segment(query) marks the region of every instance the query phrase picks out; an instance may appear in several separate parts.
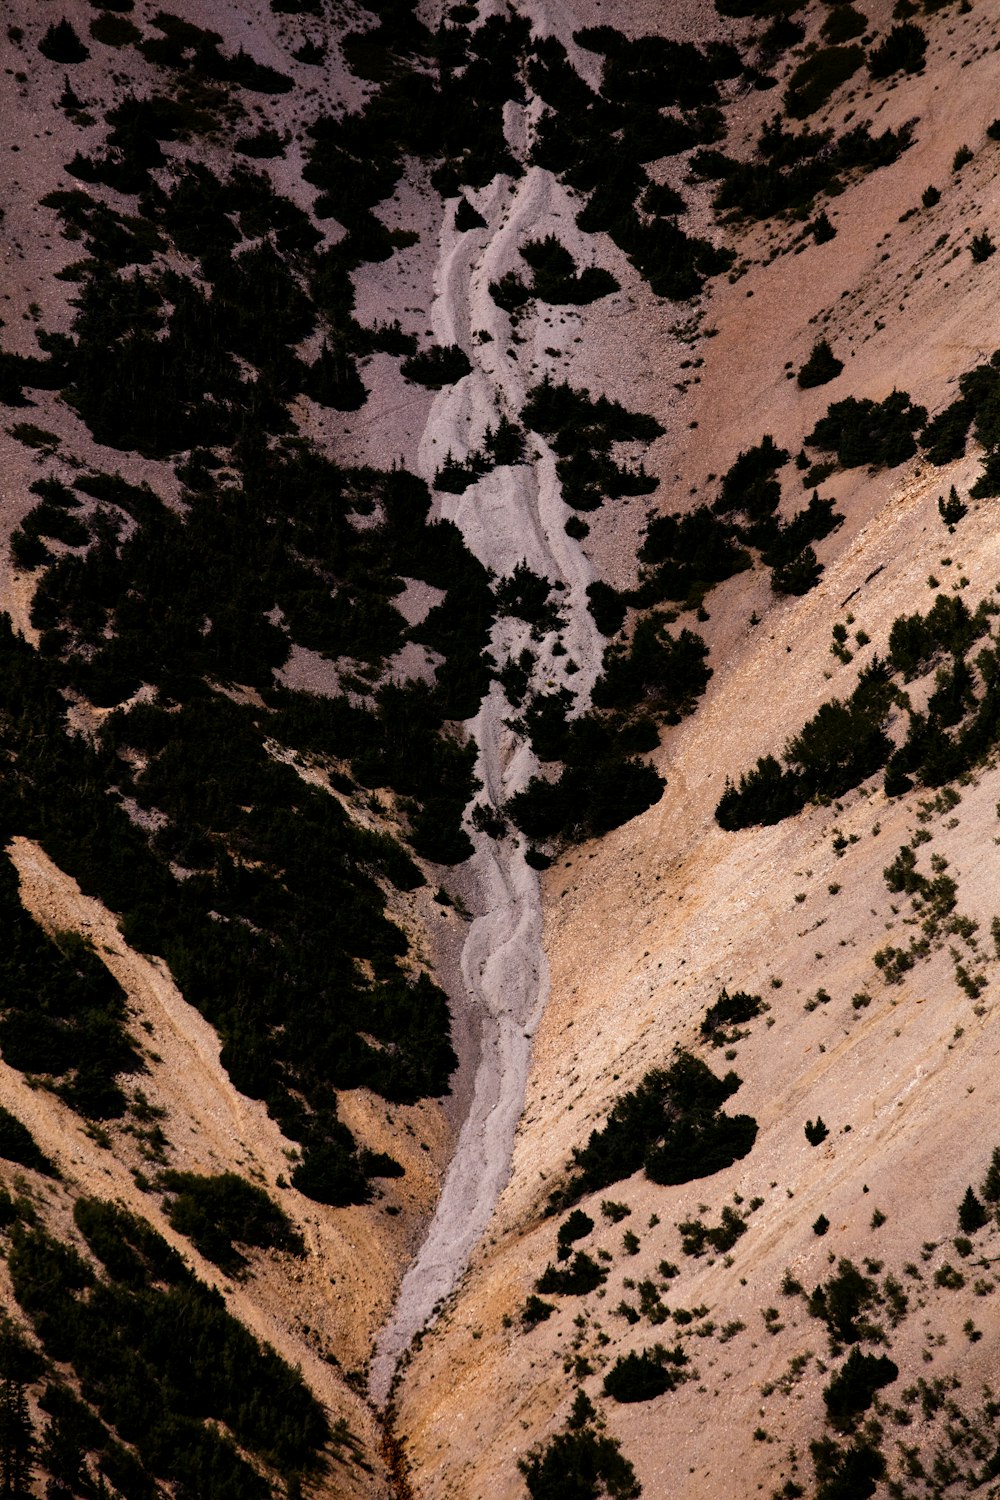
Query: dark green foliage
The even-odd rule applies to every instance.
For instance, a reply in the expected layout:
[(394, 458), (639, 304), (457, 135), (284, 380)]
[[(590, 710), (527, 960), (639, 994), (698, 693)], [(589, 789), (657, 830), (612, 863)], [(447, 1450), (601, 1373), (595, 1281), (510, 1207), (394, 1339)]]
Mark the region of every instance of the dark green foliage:
[(144, 1221), (120, 1207), (96, 1198), (79, 1198), (74, 1205), (73, 1217), (90, 1250), (101, 1263), (112, 1280), (132, 1289), (142, 1288), (151, 1282), (178, 1285), (190, 1280), (190, 1274), (182, 1257)]
[(272, 159), (284, 156), (287, 144), (287, 140), (272, 129), (263, 128), (254, 134), (238, 138), (234, 147), (235, 151), (255, 159)]
[(64, 18), (58, 22), (50, 25), (38, 45), (38, 50), (47, 58), (58, 63), (66, 65), (78, 64), (89, 57), (89, 51), (79, 38), (68, 20)]
[(961, 1231), (965, 1234), (972, 1234), (985, 1226), (990, 1220), (990, 1215), (970, 1185), (967, 1189), (958, 1210), (958, 1220)]
[(766, 435), (757, 446), (741, 452), (722, 478), (719, 497), (712, 509), (725, 516), (741, 511), (750, 521), (758, 521), (772, 513), (780, 503), (780, 484), (776, 477), (778, 471), (789, 462), (787, 450), (779, 449), (770, 435)]
[(727, 830), (778, 822), (798, 811), (812, 798), (837, 798), (885, 766), (893, 747), (884, 730), (896, 694), (887, 667), (876, 658), (861, 674), (858, 684), (847, 703), (836, 699), (823, 704), (812, 719), (787, 744), (784, 753), (787, 769), (783, 770), (773, 755), (760, 758), (755, 769), (741, 776), (738, 788), (729, 783), (716, 809), (716, 821)]
[(774, 592), (781, 595), (802, 596), (816, 585), (822, 572), (822, 568), (812, 547), (808, 546), (787, 561), (780, 563), (772, 570), (771, 585)]
[(0, 1326), (0, 1493), (15, 1500), (28, 1500), (32, 1492), (30, 1485), (38, 1449), (27, 1399), (27, 1385), (38, 1379), (43, 1363), (37, 1353), (26, 1341), (21, 1331), (4, 1313)]
[(608, 1272), (585, 1252), (577, 1251), (567, 1267), (560, 1269), (550, 1264), (536, 1283), (536, 1291), (543, 1293), (565, 1295), (585, 1295), (594, 1290), (606, 1280)]
[(867, 1336), (867, 1326), (862, 1320), (862, 1316), (877, 1300), (877, 1287), (874, 1281), (860, 1273), (850, 1260), (841, 1258), (838, 1263), (837, 1270), (824, 1285), (817, 1286), (808, 1302), (808, 1309), (811, 1315), (824, 1321), (833, 1340), (840, 1343), (853, 1344)]
[(751, 555), (739, 544), (737, 528), (721, 519), (707, 506), (702, 505), (685, 514), (659, 515), (650, 519), (639, 556), (643, 566), (634, 602), (647, 606), (665, 600), (693, 603), (716, 584), (752, 566)]
[(980, 1189), (983, 1198), (987, 1203), (994, 1204), (1000, 1202), (1000, 1147), (996, 1147), (993, 1152), (990, 1165)]
[(139, 42), (143, 35), (136, 25), (124, 17), (111, 14), (104, 14), (94, 19), (91, 23), (89, 30), (92, 37), (103, 44), (118, 48)]
[(972, 407), (963, 396), (945, 408), (927, 423), (920, 435), (920, 443), (930, 461), (938, 466), (944, 466), (965, 455), (968, 430), (972, 423), (974, 414)]
[(489, 283), (490, 296), (497, 306), (509, 314), (514, 315), (531, 300), (531, 292), (528, 287), (515, 272), (507, 272), (498, 281)]
[[(87, 1117), (98, 1119), (117, 1117), (124, 1112), (125, 1098), (115, 1079), (122, 1073), (133, 1073), (143, 1065), (125, 1028), (126, 1012), (124, 992), (89, 947), (74, 934), (64, 933), (50, 939), (21, 907), (14, 870), (5, 860), (0, 867), (0, 901), (5, 939), (0, 965), (0, 1043), (5, 1061), (17, 1070), (52, 1077), (65, 1101)], [(13, 1121), (7, 1132), (11, 1148), (24, 1152), (31, 1150)]]
[(651, 442), (665, 430), (654, 417), (632, 412), (603, 396), (593, 401), (587, 390), (576, 390), (566, 382), (554, 383), (547, 374), (541, 383), (530, 389), (521, 417), (526, 426), (548, 438), (557, 455), (557, 467), (566, 503), (581, 511), (597, 509), (605, 497), (652, 492), (658, 482), (646, 475), (642, 467), (637, 471), (618, 466), (610, 456), (614, 443), (629, 441)]
[(818, 1486), (814, 1494), (814, 1500), (866, 1500), (875, 1493), (878, 1481), (885, 1473), (885, 1461), (877, 1447), (866, 1438), (858, 1438), (847, 1448), (841, 1448), (829, 1439), (814, 1440), (810, 1445)]
[(677, 637), (669, 634), (663, 615), (652, 613), (637, 620), (631, 640), (626, 644), (609, 646), (605, 651), (602, 675), (593, 689), (593, 702), (598, 708), (623, 710), (640, 707), (669, 723), (675, 723), (694, 710), (697, 699), (704, 693), (712, 671), (704, 664), (709, 650), (700, 637), (685, 628)]
[(700, 1026), (701, 1036), (715, 1046), (730, 1045), (735, 1038), (732, 1029), (752, 1020), (766, 1008), (760, 996), (737, 991), (730, 995), (724, 988), (714, 1003), (707, 1009)]
[(608, 272), (598, 267), (588, 267), (578, 272), (572, 255), (552, 233), (543, 239), (530, 241), (521, 247), (520, 253), (533, 271), (531, 294), (543, 301), (558, 305), (581, 305), (590, 303), (619, 289), (619, 282)]
[(648, 1401), (676, 1388), (684, 1380), (689, 1378), (683, 1368), (689, 1361), (679, 1345), (669, 1351), (658, 1345), (641, 1353), (630, 1352), (626, 1357), (619, 1356), (603, 1380), (603, 1392), (619, 1403), (632, 1403)]
[(685, 1255), (697, 1257), (705, 1253), (706, 1249), (711, 1248), (719, 1253), (728, 1252), (747, 1231), (746, 1221), (729, 1205), (725, 1205), (721, 1211), (720, 1222), (717, 1226), (708, 1226), (698, 1219), (681, 1222), (676, 1226), (681, 1235), (681, 1247)]
[[(102, 1219), (88, 1215), (85, 1205), (81, 1226), (124, 1279), (100, 1280), (76, 1252), (40, 1230), (13, 1229), (9, 1265), (16, 1296), (50, 1357), (69, 1366), (103, 1419), (124, 1441), (132, 1443), (147, 1472), (178, 1487), (226, 1500), (268, 1500), (275, 1490), (218, 1428), (221, 1423), (245, 1452), (285, 1475), (317, 1468), (329, 1433), (327, 1419), (298, 1374), (255, 1340), (226, 1310), (222, 1296), (193, 1279), (154, 1232), (118, 1208)], [(106, 1429), (51, 1389), (47, 1398), (64, 1430), (69, 1422), (99, 1451)], [(99, 1460), (117, 1485), (126, 1472), (109, 1448)], [(152, 1490), (122, 1485), (128, 1495), (149, 1496)]]
[(639, 205), (643, 212), (658, 217), (674, 217), (687, 211), (687, 204), (680, 194), (667, 183), (650, 183), (643, 194)]
[(826, 211), (822, 211), (813, 221), (809, 227), (815, 243), (821, 245), (829, 242), (836, 237), (836, 229)]
[(666, 782), (652, 767), (631, 758), (622, 758), (605, 750), (601, 759), (591, 764), (571, 762), (554, 783), (537, 776), (506, 805), (506, 813), (532, 839), (546, 841), (560, 834), (576, 841), (605, 833), (637, 816), (659, 801)]
[(905, 22), (899, 25), (893, 26), (882, 42), (870, 52), (868, 62), (869, 71), (873, 79), (886, 79), (899, 70), (910, 74), (920, 72), (924, 66), (928, 39), (922, 28), (911, 22)]
[(928, 614), (897, 617), (889, 632), (889, 661), (908, 681), (933, 661), (938, 654), (945, 652), (958, 656), (963, 655), (986, 628), (986, 620), (978, 615), (972, 617), (961, 596), (938, 594)]
[(932, 185), (928, 185), (921, 195), (921, 200), (923, 207), (928, 208), (934, 207), (940, 201), (941, 195), (941, 191)]
[(520, 1318), (523, 1327), (528, 1331), (550, 1317), (555, 1310), (554, 1304), (547, 1303), (536, 1295), (532, 1294), (527, 1298), (521, 1313)]
[(816, 51), (793, 71), (784, 98), (786, 113), (793, 119), (805, 119), (824, 105), (836, 89), (856, 73), (864, 61), (864, 51), (860, 46), (830, 46)]
[(892, 747), (883, 728), (895, 697), (887, 668), (876, 659), (860, 675), (858, 685), (845, 704), (835, 699), (822, 705), (816, 714), (786, 746), (785, 759), (799, 773), (801, 786), (807, 798), (822, 796), (836, 799), (883, 767)]
[(558, 629), (563, 622), (558, 613), (557, 603), (551, 599), (553, 589), (548, 580), (536, 574), (523, 561), (516, 565), (511, 575), (499, 581), (495, 591), (498, 616), (515, 616), (534, 626), (541, 632)]
[(471, 371), (472, 366), (465, 352), (458, 345), (436, 346), (405, 359), (401, 365), (402, 375), (412, 382), (435, 388), (455, 383)]
[(821, 34), (826, 41), (833, 44), (840, 44), (863, 34), (867, 29), (868, 24), (865, 16), (850, 4), (838, 3), (829, 12), (821, 28)]
[(596, 580), (587, 587), (588, 605), (596, 626), (603, 635), (609, 637), (619, 633), (624, 623), (627, 607), (625, 597), (614, 588), (602, 580)]
[(817, 1146), (829, 1136), (829, 1130), (821, 1116), (817, 1116), (816, 1121), (808, 1120), (805, 1125), (804, 1132), (808, 1143), (812, 1146)]
[(455, 211), (454, 222), (455, 228), (462, 232), (486, 227), (487, 221), (474, 207), (470, 201), (463, 194)]
[(995, 243), (986, 230), (972, 237), (969, 248), (974, 264), (982, 264), (995, 253), (997, 248)]
[(594, 1226), (594, 1220), (581, 1209), (574, 1209), (559, 1227), (557, 1235), (557, 1253), (560, 1260), (568, 1259), (570, 1252), (569, 1248), (572, 1243), (589, 1235)]
[[(528, 82), (550, 108), (539, 119), (532, 161), (553, 171), (573, 189), (589, 196), (576, 222), (586, 233), (606, 231), (658, 295), (681, 300), (697, 295), (706, 280), (731, 266), (734, 253), (682, 232), (673, 217), (679, 210), (671, 201), (665, 218), (653, 204), (647, 210), (642, 195), (649, 186), (646, 163), (720, 138), (725, 126), (720, 111), (719, 80), (742, 71), (735, 48), (715, 45), (705, 49), (651, 35), (608, 45), (601, 27), (580, 32), (604, 57), (600, 92), (593, 91), (571, 67), (564, 47), (553, 36), (535, 42)], [(650, 224), (636, 213), (637, 199), (643, 210), (657, 215)]]
[(803, 389), (816, 387), (827, 383), (837, 377), (843, 369), (843, 362), (835, 357), (827, 339), (820, 339), (814, 346), (808, 359), (798, 372), (797, 383)]
[(533, 1450), (526, 1459), (518, 1459), (518, 1467), (524, 1477), (530, 1500), (599, 1500), (603, 1495), (615, 1500), (637, 1500), (641, 1493), (632, 1465), (621, 1453), (619, 1442), (587, 1426), (558, 1434), (543, 1448)]
[(297, 1255), (305, 1254), (303, 1243), (284, 1213), (261, 1188), (234, 1173), (227, 1173), (210, 1177), (168, 1170), (160, 1175), (157, 1186), (171, 1195), (167, 1207), (167, 1214), (173, 1228), (188, 1236), (201, 1254), (230, 1273), (243, 1269), (247, 1262), (233, 1244), (263, 1248), (271, 1247)]
[(749, 1153), (756, 1136), (756, 1123), (748, 1116), (726, 1116), (720, 1107), (741, 1085), (734, 1071), (719, 1080), (702, 1061), (685, 1052), (678, 1052), (669, 1068), (649, 1072), (636, 1089), (620, 1096), (610, 1111), (605, 1127), (592, 1132), (585, 1147), (573, 1149), (574, 1173), (552, 1202), (566, 1206), (587, 1192), (605, 1188), (644, 1167), (647, 1176), (657, 1183), (676, 1184), (710, 1176)]
[(28, 1128), (4, 1107), (0, 1106), (0, 1159), (15, 1163), (48, 1176), (59, 1176), (53, 1163), (40, 1149)]
[(913, 433), (926, 424), (926, 409), (912, 403), (907, 393), (895, 390), (880, 403), (849, 397), (832, 405), (805, 440), (808, 445), (822, 451), (835, 453), (840, 464), (847, 468), (863, 465), (892, 468), (912, 457), (918, 449)]
[(777, 114), (762, 130), (752, 159), (737, 161), (716, 150), (696, 151), (689, 162), (694, 175), (717, 182), (715, 208), (739, 217), (763, 219), (791, 211), (804, 216), (811, 212), (817, 195), (838, 193), (851, 175), (877, 170), (894, 162), (913, 141), (912, 122), (873, 137), (867, 125), (857, 125), (835, 140), (831, 130), (787, 132), (782, 116)]
[[(418, 874), (396, 845), (354, 829), (331, 797), (311, 791), (267, 756), (246, 712), (216, 695), (172, 714), (153, 707), (108, 723), (108, 749), (138, 742), (149, 762), (134, 794), (165, 811), (169, 820), (152, 851), (100, 789), (99, 760), (61, 735), (62, 700), (51, 697), (35, 655), (9, 636), (4, 641), (4, 688), (20, 706), (18, 719), (4, 712), (5, 749), (17, 740), (18, 725), (32, 726), (39, 752), (17, 755), (23, 802), (16, 783), (7, 789), (17, 826), (42, 835), (55, 858), (121, 913), (129, 939), (166, 957), (188, 1000), (202, 1008), (223, 1036), (223, 1062), (241, 1091), (265, 1098), (286, 1132), (306, 1147), (300, 1184), (353, 1202), (366, 1194), (349, 1134), (334, 1118), (331, 1085), (352, 1087), (363, 1078), (401, 1098), (445, 1086), (452, 1064), (445, 996), (424, 977), (404, 977), (395, 963), (406, 947), (400, 931), (382, 917), (384, 899), (370, 872), (381, 868), (388, 878), (412, 887)], [(103, 967), (90, 959), (111, 995), (78, 993), (60, 976), (58, 1001), (35, 1002), (44, 965), (33, 952), (34, 989), (30, 1019), (11, 1009), (0, 1023), (7, 1060), (32, 1071), (78, 1070), (66, 1083), (67, 1097), (90, 1114), (121, 1112), (124, 1103), (112, 1077), (131, 1062), (101, 1016), (122, 999)], [(429, 691), (422, 687), (417, 698), (398, 688), (384, 706), (389, 722), (407, 723), (407, 710), (424, 705), (430, 754), (412, 766), (413, 735), (427, 732), (410, 712), (410, 732), (391, 737), (409, 767), (406, 794), (429, 787), (436, 837), (443, 839), (452, 811), (440, 784), (445, 766), (455, 770), (448, 792), (466, 803), (470, 752), (439, 741)], [(293, 743), (315, 744), (324, 720), (298, 722), (290, 710), (261, 720), (269, 733), (284, 724)], [(376, 716), (339, 713), (343, 734), (370, 719), (372, 739), (347, 738), (350, 753), (377, 746), (383, 731)], [(203, 873), (181, 884), (158, 853), (165, 845), (171, 858), (189, 860)], [(349, 948), (372, 961), (374, 978), (363, 981)], [(256, 865), (252, 874), (233, 863), (230, 847), (239, 847)], [(360, 1039), (356, 1028), (377, 1039), (376, 1047)], [(368, 757), (395, 779), (391, 764)], [(71, 1021), (59, 1009), (73, 1001)]]
[(821, 1214), (816, 1220), (812, 1227), (815, 1234), (819, 1237), (825, 1236), (829, 1229), (829, 1220), (826, 1215)]
[(306, 1196), (320, 1202), (335, 1206), (346, 1206), (368, 1202), (372, 1195), (362, 1162), (352, 1150), (353, 1142), (345, 1126), (334, 1132), (339, 1122), (326, 1126), (328, 1139), (309, 1145), (303, 1160), (293, 1171), (291, 1179), (293, 1185)]
[(758, 759), (755, 769), (741, 775), (738, 787), (728, 783), (716, 809), (715, 819), (724, 830), (731, 831), (745, 827), (778, 823), (800, 811), (806, 802), (799, 779), (793, 771), (783, 769), (771, 754)]

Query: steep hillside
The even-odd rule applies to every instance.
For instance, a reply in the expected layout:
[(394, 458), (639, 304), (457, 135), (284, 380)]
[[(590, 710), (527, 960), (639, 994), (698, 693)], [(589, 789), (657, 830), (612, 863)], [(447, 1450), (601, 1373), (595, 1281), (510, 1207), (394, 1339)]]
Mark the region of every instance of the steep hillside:
[[(545, 880), (551, 996), (537, 1040), (509, 1187), (460, 1294), (410, 1363), (398, 1394), (399, 1418), (418, 1494), (524, 1493), (517, 1461), (549, 1450), (565, 1470), (573, 1400), (582, 1388), (631, 1463), (646, 1495), (990, 1493), (996, 1418), (985, 1389), (993, 1375), (996, 1226), (965, 1235), (957, 1214), (968, 1186), (983, 1184), (995, 1144), (996, 1041), (992, 1038), (997, 780), (990, 764), (918, 771), (913, 789), (887, 798), (879, 775), (774, 827), (724, 833), (713, 817), (725, 785), (782, 748), (826, 699), (847, 697), (876, 656), (887, 657), (892, 622), (945, 600), (992, 601), (998, 581), (990, 482), (978, 485), (983, 453), (971, 444), (968, 458), (837, 469), (821, 486), (845, 521), (816, 551), (825, 571), (803, 598), (775, 598), (760, 572), (740, 574), (705, 600), (713, 677), (696, 715), (672, 732), (655, 762), (668, 781), (662, 802), (620, 831), (560, 858)], [(836, 237), (817, 245), (792, 220), (742, 226), (734, 240), (744, 275), (714, 284), (702, 320), (713, 336), (674, 353), (669, 340), (623, 353), (608, 388), (672, 422), (646, 460), (661, 477), (664, 510), (712, 500), (735, 457), (769, 434), (794, 456), (832, 400), (883, 399), (900, 388), (935, 415), (955, 399), (959, 376), (990, 357), (996, 262), (970, 254), (973, 237), (997, 230), (993, 20), (981, 8), (920, 19), (930, 39), (926, 71), (865, 99), (839, 89), (823, 124), (871, 117), (893, 129), (915, 118), (914, 142), (897, 164), (849, 187), (826, 206)], [(571, 1248), (596, 1257), (608, 1280), (581, 1296), (540, 1291), (565, 1213), (547, 1217), (549, 1198), (614, 1102), (680, 1046), (744, 1080), (728, 1109), (751, 1114), (759, 1129), (750, 1155), (711, 1178), (668, 1188), (635, 1176), (579, 1200), (596, 1227)], [(900, 1373), (876, 1401), (877, 1421), (828, 1422), (822, 1394), (850, 1351), (805, 1304), (846, 1258), (876, 1287), (864, 1355), (891, 1357)], [(689, 1357), (676, 1388), (635, 1406), (602, 1396), (604, 1378), (628, 1353), (678, 1344)], [(700, 1023), (723, 989), (759, 995), (769, 1008), (720, 1050), (706, 1046)], [(908, 842), (926, 879), (955, 878), (954, 906), (923, 936), (935, 898), (883, 877)], [(804, 391), (793, 378), (822, 334), (846, 368), (832, 384)], [(948, 658), (936, 646), (898, 685), (921, 710)], [(744, 1220), (722, 1253), (677, 1225), (717, 1226), (726, 1204)], [(878, 1458), (835, 1458), (815, 1441), (850, 1449), (852, 1426), (884, 1456), (888, 1477), (874, 1489)], [(949, 530), (938, 510), (953, 484), (969, 512)], [(906, 968), (877, 957), (914, 939), (926, 945)], [(782, 509), (801, 502), (801, 472), (782, 470)], [(748, 137), (762, 117), (758, 97), (738, 105)], [(631, 1215), (620, 1224), (599, 1212), (603, 1200), (626, 1202)], [(890, 740), (907, 738), (902, 704), (889, 710)], [(685, 391), (678, 355), (704, 360)], [(803, 1127), (821, 1116), (830, 1132), (812, 1147)], [(992, 662), (982, 660), (975, 692), (990, 691)], [(921, 204), (931, 184), (941, 201)]]
[(996, 21), (982, 0), (725, 0), (613, 7), (598, 0), (342, 5), (327, 0), (11, 1), (0, 95), (5, 250), (0, 595), (1, 898), (9, 941), (0, 969), (0, 1226), (5, 1258), (0, 1479), (17, 1493), (470, 1496), (991, 1494), (998, 1473), (991, 1328), (997, 1247), (992, 1000), (1000, 927), (993, 875), (1000, 717), (993, 497), (1000, 492), (1000, 381), (991, 332), (998, 268)]

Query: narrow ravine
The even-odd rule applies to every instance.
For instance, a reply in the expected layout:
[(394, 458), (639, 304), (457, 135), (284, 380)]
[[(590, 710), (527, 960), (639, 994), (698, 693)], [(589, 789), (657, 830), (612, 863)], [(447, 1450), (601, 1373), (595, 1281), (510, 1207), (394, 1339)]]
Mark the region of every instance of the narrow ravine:
[[(476, 848), (468, 867), (475, 885), (477, 917), (470, 926), (460, 963), (467, 1004), (479, 1034), (479, 1059), (469, 1106), (426, 1238), (404, 1276), (392, 1316), (377, 1339), (371, 1367), (370, 1394), (377, 1407), (385, 1405), (400, 1358), (460, 1278), (508, 1179), (516, 1125), (522, 1109), (533, 1035), (549, 992), (538, 877), (525, 860), (525, 843), (514, 834), (497, 841), (469, 827)], [(503, 179), (473, 198), (489, 227), (460, 234), (453, 226), (454, 203), (448, 205), (441, 233), (432, 320), (436, 342), (461, 345), (474, 363), (472, 373), (436, 397), (419, 448), (419, 471), (430, 482), (448, 452), (463, 459), (501, 414), (517, 421), (528, 387), (550, 362), (542, 347), (570, 346), (580, 322), (575, 312), (544, 325), (536, 314), (523, 318), (515, 347), (508, 318), (489, 297), (488, 284), (513, 267), (521, 243), (555, 229), (575, 249), (579, 241), (568, 199), (549, 173), (533, 167), (513, 185)], [(586, 588), (594, 575), (580, 545), (564, 532), (569, 511), (561, 498), (553, 455), (542, 441), (529, 433), (529, 463), (496, 469), (459, 496), (440, 496), (440, 513), (458, 524), (471, 551), (501, 578), (522, 561), (557, 586), (562, 628), (532, 645), (537, 657), (533, 684), (568, 685), (585, 707), (600, 666), (603, 644), (587, 606)], [(539, 769), (529, 743), (505, 723), (515, 713), (496, 681), (468, 728), (478, 745), (477, 775), (483, 786), (475, 800), (498, 809)], [(498, 664), (530, 643), (530, 627), (510, 618), (497, 620), (490, 640)], [(558, 640), (567, 654), (552, 655)]]

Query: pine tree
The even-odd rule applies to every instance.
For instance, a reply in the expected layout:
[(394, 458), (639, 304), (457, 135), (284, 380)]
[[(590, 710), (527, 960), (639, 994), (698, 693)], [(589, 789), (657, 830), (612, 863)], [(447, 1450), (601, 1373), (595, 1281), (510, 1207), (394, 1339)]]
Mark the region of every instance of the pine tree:
[(953, 531), (956, 524), (963, 519), (967, 512), (967, 507), (961, 500), (954, 485), (952, 485), (946, 500), (943, 496), (938, 498), (938, 509), (942, 519), (948, 527), (949, 533)]
[(974, 1233), (988, 1222), (989, 1216), (984, 1206), (970, 1185), (967, 1189), (959, 1208), (958, 1215), (959, 1225), (964, 1234)]
[(0, 1495), (11, 1500), (28, 1500), (35, 1447), (35, 1440), (23, 1382), (15, 1376), (7, 1375), (0, 1383)]
[(993, 1151), (990, 1165), (980, 1189), (983, 1199), (990, 1204), (1000, 1202), (1000, 1147), (996, 1147)]

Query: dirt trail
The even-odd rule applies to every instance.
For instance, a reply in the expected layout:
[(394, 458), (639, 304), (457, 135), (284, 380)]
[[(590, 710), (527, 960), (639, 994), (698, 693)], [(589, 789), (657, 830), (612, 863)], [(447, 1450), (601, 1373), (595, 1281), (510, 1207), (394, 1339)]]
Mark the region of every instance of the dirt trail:
[[(469, 864), (480, 914), (471, 925), (460, 962), (468, 1004), (480, 1031), (480, 1054), (469, 1107), (427, 1236), (404, 1278), (393, 1315), (377, 1340), (369, 1387), (374, 1402), (384, 1405), (400, 1358), (460, 1277), (508, 1179), (515, 1130), (523, 1104), (533, 1036), (548, 994), (548, 967), (542, 945), (542, 914), (538, 880), (516, 837), (497, 841), (471, 829), (476, 851)], [(521, 323), (519, 352), (511, 338), (510, 321), (489, 296), (489, 283), (518, 263), (518, 246), (555, 228), (572, 250), (579, 248), (568, 201), (550, 174), (534, 167), (512, 187), (502, 178), (476, 198), (488, 229), (461, 233), (453, 228), (454, 204), (448, 204), (441, 233), (432, 322), (438, 343), (462, 345), (474, 363), (471, 374), (436, 397), (419, 448), (419, 469), (429, 481), (448, 453), (462, 460), (502, 414), (516, 421), (530, 383), (523, 371), (556, 344), (570, 345), (578, 322), (568, 316), (554, 329), (537, 315)], [(552, 685), (565, 683), (586, 702), (600, 666), (602, 643), (587, 607), (586, 589), (594, 574), (580, 546), (564, 533), (568, 510), (561, 499), (552, 452), (539, 439), (531, 439), (531, 463), (496, 470), (460, 496), (442, 496), (441, 513), (458, 525), (475, 556), (498, 575), (508, 575), (521, 560), (558, 587), (563, 629), (533, 644), (541, 679)], [(476, 800), (498, 808), (538, 770), (531, 747), (505, 723), (512, 709), (495, 682), (469, 728), (479, 748), (476, 773), (483, 786)], [(498, 662), (530, 645), (529, 626), (508, 618), (495, 623), (490, 649)], [(530, 118), (509, 121), (512, 132), (530, 130)], [(552, 655), (558, 637), (567, 654)]]

